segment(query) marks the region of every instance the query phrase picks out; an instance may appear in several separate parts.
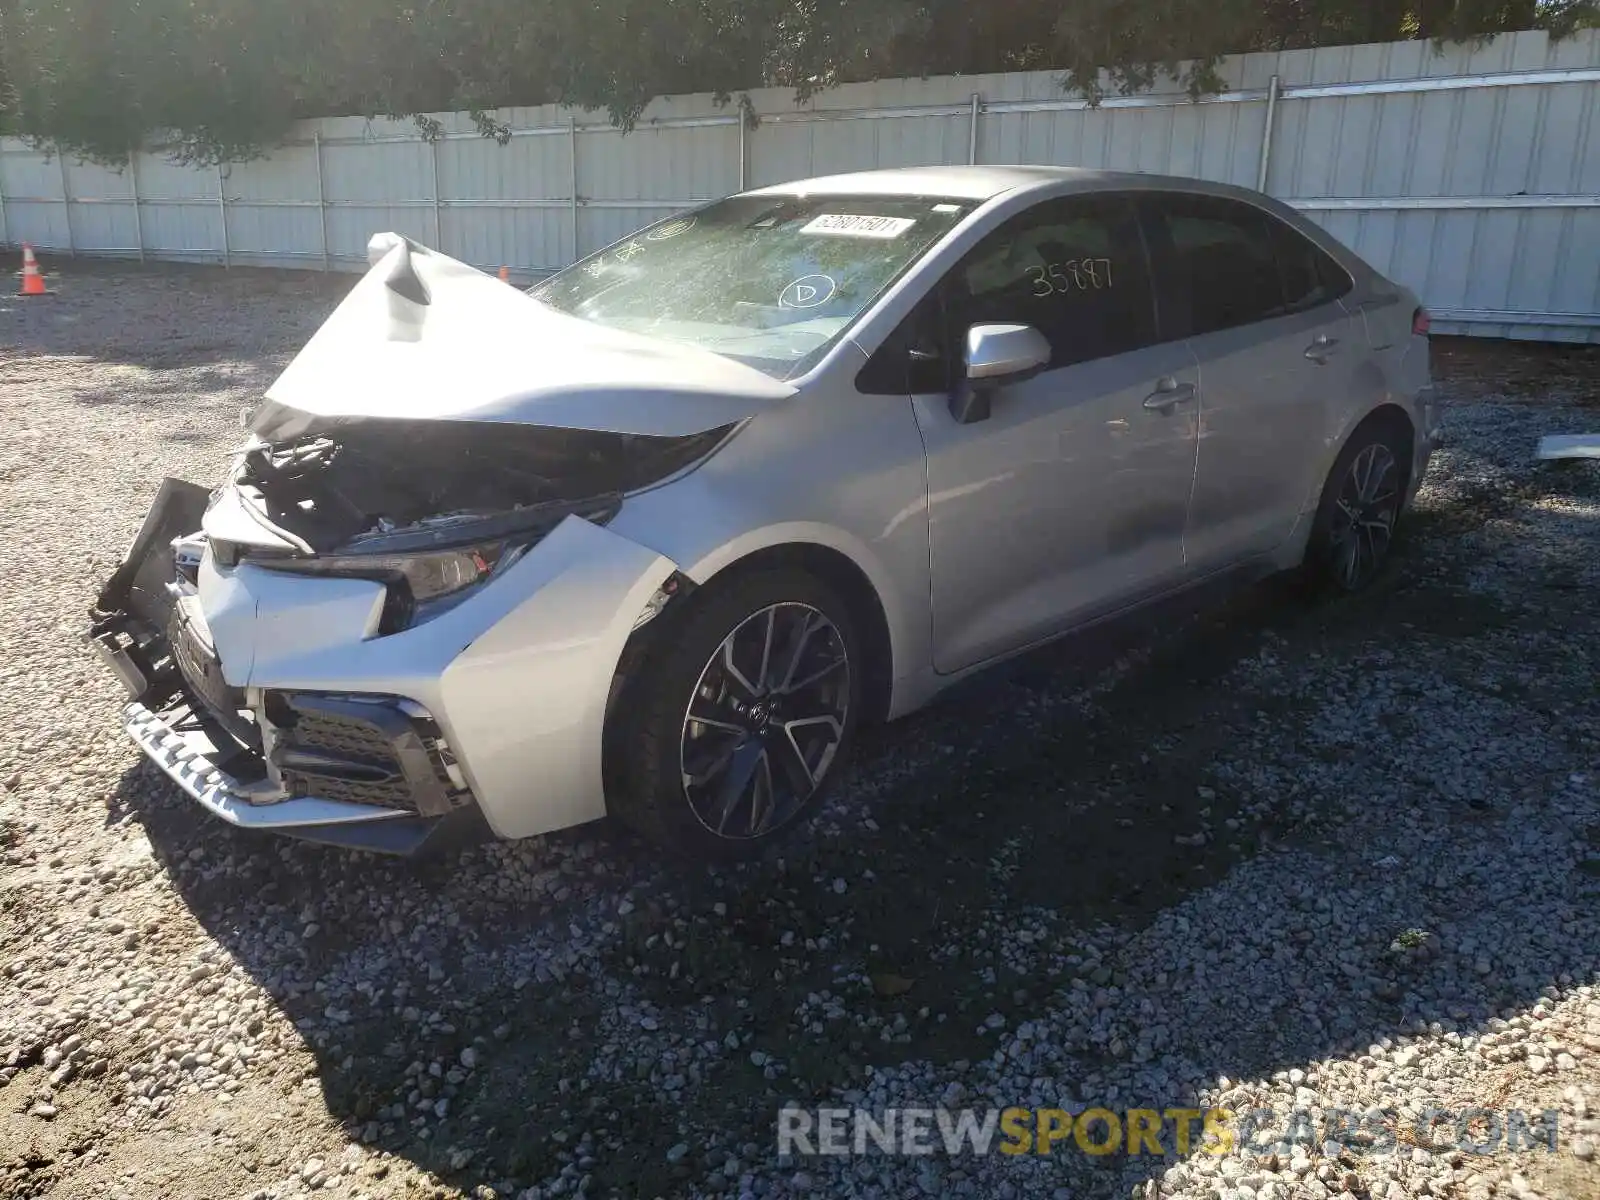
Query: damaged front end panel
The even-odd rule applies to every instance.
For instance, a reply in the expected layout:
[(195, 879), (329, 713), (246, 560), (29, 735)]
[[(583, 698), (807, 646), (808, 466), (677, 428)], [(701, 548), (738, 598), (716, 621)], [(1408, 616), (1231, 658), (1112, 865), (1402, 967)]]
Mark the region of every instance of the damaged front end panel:
[(413, 526), (425, 543), (446, 540), (449, 527), (487, 517), (556, 512), (622, 495), (661, 480), (704, 456), (727, 434), (727, 427), (676, 437), (471, 422), (374, 419), (318, 420), (268, 401), (251, 424), (256, 436), (238, 457), (234, 481), (256, 513), (310, 554), (363, 546)]
[[(207, 624), (198, 581), (204, 554), (223, 572), (245, 563), (275, 572), (372, 581), (383, 587), (382, 616), (370, 637), (399, 633), (454, 607), (509, 567), (570, 516), (603, 526), (618, 511), (624, 495), (673, 475), (707, 455), (728, 429), (671, 437), (467, 422), (311, 418), (268, 402), (222, 486), (213, 493), (184, 481), (166, 479), (128, 554), (96, 599), (89, 637), (129, 693), (123, 723), (142, 749), (193, 797), (225, 820), (343, 844), (408, 853), (433, 836), (445, 818), (476, 816), (471, 787), (432, 714), (407, 697), (282, 691), (230, 685)], [(248, 663), (233, 675), (246, 682)]]
[(464, 422), (366, 419), (320, 423), (270, 403), (254, 424), (258, 430), (298, 429), (293, 439), (269, 442), (259, 435), (238, 457), (227, 496), (257, 527), (243, 533), (222, 514), (205, 526), (216, 561), (227, 567), (245, 557), (267, 569), (331, 577), (371, 579), (386, 584), (386, 599), (379, 634), (395, 633), (446, 610), (512, 563), (569, 515), (603, 526), (617, 512), (624, 495), (659, 481), (700, 460), (727, 435), (727, 428), (674, 437)]
[(93, 610), (90, 640), (129, 693), (123, 726), (144, 752), (183, 789), (210, 811), (235, 825), (275, 830), (322, 842), (407, 854), (477, 826), (470, 789), (430, 713), (399, 697), (317, 695), (233, 687), (226, 679), (203, 614), (195, 579), (201, 543), (190, 530), (201, 521), (209, 496), (204, 488), (170, 478), (163, 486), (124, 562), (102, 589)]
[(167, 636), (176, 606), (178, 567), (174, 544), (199, 529), (209, 500), (207, 489), (182, 480), (166, 478), (121, 564), (101, 589), (91, 613), (90, 639), (99, 647), (131, 698), (140, 700), (153, 694), (171, 694), (180, 684)]

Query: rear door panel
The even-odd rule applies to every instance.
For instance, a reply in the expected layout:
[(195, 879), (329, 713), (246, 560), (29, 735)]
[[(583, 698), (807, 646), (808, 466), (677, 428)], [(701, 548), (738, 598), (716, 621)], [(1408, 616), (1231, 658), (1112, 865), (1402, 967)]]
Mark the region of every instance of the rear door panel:
[(1196, 476), (1184, 543), (1190, 569), (1202, 572), (1272, 550), (1291, 535), (1314, 485), (1329, 434), (1358, 365), (1368, 358), (1366, 327), (1337, 298), (1351, 289), (1348, 275), (1296, 232), (1256, 206), (1220, 197), (1170, 193), (1150, 197), (1141, 207), (1157, 273), (1164, 336), (1185, 336), (1199, 364), (1201, 382)]
[(1364, 329), (1337, 302), (1314, 311), (1206, 335), (1189, 341), (1200, 364), (1201, 396), (1198, 459), (1185, 548), (1189, 562), (1199, 570), (1274, 548), (1289, 536), (1305, 505), (1309, 485), (1320, 461), (1325, 432), (1336, 420), (1333, 397), (1347, 392), (1351, 367), (1363, 354)]

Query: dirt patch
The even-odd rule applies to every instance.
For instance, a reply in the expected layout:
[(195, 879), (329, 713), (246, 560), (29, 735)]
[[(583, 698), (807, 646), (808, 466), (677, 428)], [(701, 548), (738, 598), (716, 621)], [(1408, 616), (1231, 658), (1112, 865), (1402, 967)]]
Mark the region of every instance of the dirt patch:
[(1575, 345), (1450, 337), (1432, 338), (1434, 379), (1460, 400), (1499, 398), (1525, 403), (1556, 404), (1587, 408), (1600, 407), (1600, 345)]

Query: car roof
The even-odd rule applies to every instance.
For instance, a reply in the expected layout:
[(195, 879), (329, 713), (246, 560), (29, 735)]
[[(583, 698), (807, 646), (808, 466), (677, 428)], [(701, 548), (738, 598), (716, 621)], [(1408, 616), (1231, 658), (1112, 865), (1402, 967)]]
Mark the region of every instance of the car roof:
[(752, 190), (747, 195), (840, 195), (927, 196), (982, 201), (1015, 191), (1107, 190), (1121, 188), (1164, 188), (1237, 196), (1248, 195), (1247, 190), (1224, 184), (1190, 178), (1073, 167), (1034, 165), (955, 165), (883, 169), (796, 180)]

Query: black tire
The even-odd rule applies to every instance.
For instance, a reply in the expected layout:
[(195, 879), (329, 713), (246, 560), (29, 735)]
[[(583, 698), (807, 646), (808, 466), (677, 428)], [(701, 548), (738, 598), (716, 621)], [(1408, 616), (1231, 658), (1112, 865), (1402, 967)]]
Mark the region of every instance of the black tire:
[[(618, 697), (607, 742), (607, 804), (612, 815), (652, 842), (701, 860), (720, 861), (758, 856), (814, 810), (846, 759), (862, 707), (863, 660), (849, 607), (832, 588), (808, 573), (792, 568), (756, 569), (710, 584), (685, 599), (683, 611), (664, 613), (652, 647)], [(785, 671), (790, 684), (818, 676), (806, 692), (781, 690)], [(765, 638), (771, 648), (762, 674), (755, 644)], [(748, 787), (728, 801), (734, 783), (748, 770)], [(808, 793), (798, 794), (814, 774)], [(843, 666), (831, 666), (836, 653)]]
[(1323, 490), (1307, 549), (1306, 568), (1311, 580), (1318, 589), (1342, 595), (1357, 592), (1369, 585), (1380, 573), (1388, 557), (1405, 496), (1409, 466), (1404, 436), (1389, 423), (1375, 420), (1358, 428), (1345, 446), (1330, 473)]

